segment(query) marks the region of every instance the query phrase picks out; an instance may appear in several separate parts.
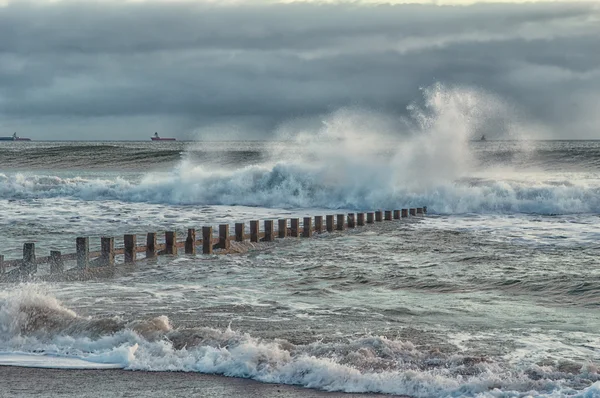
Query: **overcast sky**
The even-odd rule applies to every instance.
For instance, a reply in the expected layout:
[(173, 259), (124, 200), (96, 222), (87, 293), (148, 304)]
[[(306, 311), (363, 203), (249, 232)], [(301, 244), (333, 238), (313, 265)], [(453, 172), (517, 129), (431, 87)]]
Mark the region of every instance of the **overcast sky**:
[(165, 136), (188, 138), (207, 132), (229, 138), (258, 138), (269, 135), (280, 125), (291, 120), (317, 119), (342, 107), (362, 108), (399, 116), (406, 114), (406, 107), (421, 96), (419, 89), (438, 82), (449, 86), (472, 87), (501, 97), (531, 123), (543, 125), (546, 138), (600, 138), (600, 6), (598, 2), (505, 2), (495, 4), (467, 1), (419, 1), (425, 4), (378, 4), (374, 1), (334, 2), (215, 1), (209, 2), (146, 1), (46, 2), (0, 1), (0, 88), (0, 136), (15, 132), (36, 139), (145, 139), (156, 130)]

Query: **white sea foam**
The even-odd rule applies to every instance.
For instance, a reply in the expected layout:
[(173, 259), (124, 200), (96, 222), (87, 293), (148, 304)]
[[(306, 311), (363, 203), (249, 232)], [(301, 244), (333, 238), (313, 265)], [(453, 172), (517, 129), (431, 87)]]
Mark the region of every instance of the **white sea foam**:
[[(0, 336), (0, 365), (88, 369), (122, 368), (130, 370), (198, 372), (253, 379), (261, 382), (290, 384), (330, 391), (359, 392), (376, 392), (424, 397), (437, 396), (473, 396), (489, 397), (530, 396), (548, 397), (567, 396), (596, 397), (600, 391), (600, 386), (596, 369), (588, 366), (575, 372), (524, 364), (514, 367), (498, 358), (482, 359), (421, 349), (407, 341), (394, 340), (378, 336), (364, 336), (331, 343), (319, 342), (303, 345), (295, 345), (284, 340), (266, 340), (228, 329), (222, 330), (203, 328), (173, 330), (165, 316), (146, 321), (123, 322), (118, 330), (106, 333), (103, 321), (79, 317), (37, 286), (27, 286), (4, 292), (0, 298), (0, 310), (4, 315), (0, 320), (3, 332)], [(38, 323), (36, 328), (14, 328), (12, 319), (30, 320), (40, 316), (40, 307), (45, 323)], [(31, 303), (35, 303), (37, 310), (32, 311)], [(65, 313), (70, 317), (63, 324)]]
[[(597, 175), (589, 173), (562, 175), (539, 173), (515, 173), (501, 167), (476, 171), (469, 143), (471, 139), (490, 129), (487, 123), (496, 126), (496, 136), (528, 138), (530, 129), (514, 120), (517, 116), (497, 97), (476, 90), (436, 85), (424, 90), (424, 102), (409, 107), (413, 117), (406, 119), (395, 119), (385, 115), (353, 109), (343, 109), (329, 115), (318, 130), (292, 130), (282, 127), (278, 137), (288, 139), (288, 144), (271, 145), (271, 156), (261, 163), (236, 169), (226, 169), (199, 163), (188, 156), (169, 173), (152, 173), (135, 182), (120, 177), (110, 178), (61, 177), (52, 175), (0, 174), (0, 199), (26, 199), (68, 197), (89, 201), (106, 200), (191, 205), (240, 205), (287, 208), (334, 208), (367, 209), (427, 205), (432, 212), (443, 213), (584, 213), (600, 211), (600, 180)], [(527, 152), (528, 148), (524, 140), (518, 147)]]
[[(424, 100), (409, 107), (412, 117), (405, 119), (395, 119), (385, 115), (354, 109), (342, 109), (328, 116), (318, 130), (300, 130), (281, 128), (278, 137), (289, 140), (287, 144), (269, 146), (272, 154), (262, 163), (231, 170), (199, 163), (188, 156), (169, 173), (152, 173), (135, 182), (119, 177), (99, 179), (22, 174), (0, 174), (0, 199), (26, 199), (68, 197), (89, 201), (106, 200), (191, 205), (240, 205), (287, 208), (333, 208), (366, 209), (427, 205), (433, 213), (584, 213), (600, 211), (600, 178), (592, 173), (562, 175), (539, 173), (516, 173), (500, 168), (476, 170), (469, 141), (494, 127), (495, 137), (529, 138), (532, 128), (520, 122), (510, 107), (494, 96), (477, 90), (435, 85), (424, 90)], [(528, 145), (523, 141), (518, 147), (527, 153)]]

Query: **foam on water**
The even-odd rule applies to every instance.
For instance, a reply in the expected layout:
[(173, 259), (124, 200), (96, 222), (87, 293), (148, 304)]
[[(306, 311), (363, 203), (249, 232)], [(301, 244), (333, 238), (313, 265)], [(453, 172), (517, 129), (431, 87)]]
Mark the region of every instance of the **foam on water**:
[(89, 201), (116, 200), (126, 202), (140, 202), (181, 205), (239, 205), (284, 208), (306, 208), (361, 209), (411, 207), (427, 203), (431, 212), (443, 214), (484, 213), (523, 213), (556, 214), (593, 213), (600, 211), (600, 188), (595, 181), (571, 181), (567, 183), (556, 182), (549, 179), (542, 180), (521, 176), (519, 180), (501, 180), (471, 179), (438, 185), (421, 190), (413, 190), (402, 186), (385, 188), (369, 182), (352, 186), (323, 183), (328, 180), (318, 172), (310, 173), (294, 165), (279, 164), (270, 169), (260, 166), (251, 167), (225, 175), (218, 175), (205, 171), (200, 165), (189, 169), (184, 166), (170, 176), (149, 176), (139, 183), (135, 183), (120, 179), (110, 180), (89, 180), (82, 178), (64, 178), (53, 176), (0, 175), (0, 193), (2, 198), (12, 200), (69, 197)]
[[(12, 366), (57, 369), (121, 369), (125, 366), (119, 362), (113, 363), (107, 362), (97, 362), (98, 357), (89, 356), (84, 358), (62, 356), (47, 354), (39, 354), (12, 352), (6, 353), (0, 352), (0, 366)], [(102, 360), (104, 361), (104, 356), (101, 356)]]
[(199, 372), (254, 379), (261, 382), (289, 384), (331, 391), (403, 394), (418, 397), (441, 396), (469, 396), (494, 397), (517, 396), (570, 396), (595, 397), (600, 391), (600, 377), (594, 365), (572, 363), (563, 367), (550, 363), (541, 365), (524, 361), (515, 364), (501, 357), (493, 358), (476, 357), (457, 352), (446, 353), (439, 350), (423, 349), (409, 342), (370, 335), (351, 337), (331, 342), (315, 342), (307, 344), (294, 344), (282, 339), (271, 340), (258, 338), (228, 328), (223, 330), (199, 327), (174, 330), (165, 316), (143, 320), (98, 319), (81, 317), (63, 306), (40, 286), (30, 285), (10, 289), (0, 294), (0, 364), (7, 365), (65, 368), (121, 368), (131, 370)]
[[(494, 164), (483, 167), (475, 162), (470, 141), (493, 126), (496, 138), (529, 138), (532, 128), (521, 122), (505, 103), (492, 95), (476, 90), (435, 85), (424, 90), (424, 100), (409, 107), (412, 118), (399, 119), (376, 113), (353, 109), (343, 109), (332, 113), (317, 130), (280, 129), (278, 138), (288, 140), (286, 144), (268, 146), (268, 156), (258, 158), (254, 164), (236, 168), (223, 168), (188, 155), (168, 173), (150, 173), (140, 179), (118, 177), (94, 178), (16, 173), (0, 175), (0, 198), (12, 200), (68, 197), (88, 201), (109, 200), (127, 202), (142, 202), (176, 205), (239, 205), (286, 208), (369, 209), (427, 205), (433, 213), (522, 213), (563, 214), (600, 212), (600, 179), (595, 171), (561, 174), (532, 170), (525, 174), (522, 167), (515, 171), (510, 166)], [(525, 157), (530, 148), (526, 141), (519, 141), (517, 148)]]

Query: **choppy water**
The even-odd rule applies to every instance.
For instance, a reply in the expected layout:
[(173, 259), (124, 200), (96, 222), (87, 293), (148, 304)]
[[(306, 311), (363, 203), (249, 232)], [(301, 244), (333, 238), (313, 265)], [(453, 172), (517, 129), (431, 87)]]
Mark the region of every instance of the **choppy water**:
[(36, 241), (39, 255), (53, 248), (73, 252), (75, 237), (176, 230), (257, 219), (427, 205), (431, 214), (420, 221), (383, 223), (342, 234), (325, 234), (312, 239), (263, 244), (243, 255), (163, 258), (121, 270), (114, 279), (70, 283), (3, 285), (0, 294), (0, 363), (36, 361), (36, 366), (96, 367), (213, 373), (333, 391), (403, 394), (418, 397), (441, 396), (600, 396), (600, 283), (598, 214), (600, 210), (600, 141), (470, 141), (464, 137), (425, 146), (419, 139), (379, 140), (375, 145), (332, 137), (313, 141), (202, 143), (1, 143), (0, 148), (0, 236), (6, 258), (18, 258), (24, 241)]

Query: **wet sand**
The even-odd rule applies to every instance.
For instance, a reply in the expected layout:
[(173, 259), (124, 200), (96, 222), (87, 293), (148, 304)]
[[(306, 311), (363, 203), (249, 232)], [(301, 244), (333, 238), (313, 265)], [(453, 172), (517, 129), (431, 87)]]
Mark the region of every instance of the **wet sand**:
[(171, 372), (145, 372), (114, 370), (62, 370), (0, 366), (0, 397), (201, 397), (251, 397), (262, 398), (317, 397), (321, 398), (384, 397), (384, 395), (331, 393), (284, 385), (259, 383), (251, 380), (193, 373)]

